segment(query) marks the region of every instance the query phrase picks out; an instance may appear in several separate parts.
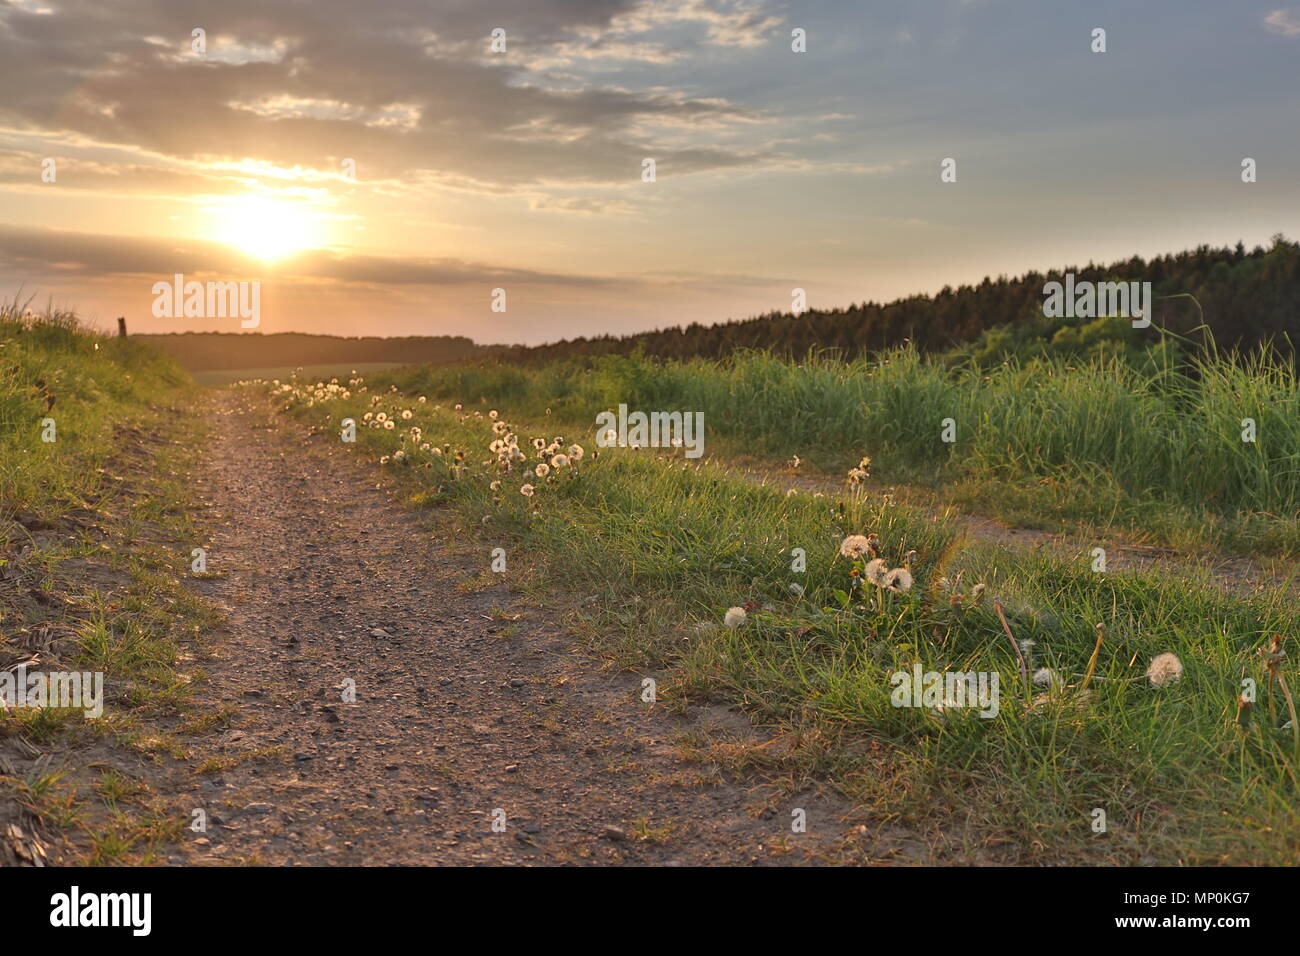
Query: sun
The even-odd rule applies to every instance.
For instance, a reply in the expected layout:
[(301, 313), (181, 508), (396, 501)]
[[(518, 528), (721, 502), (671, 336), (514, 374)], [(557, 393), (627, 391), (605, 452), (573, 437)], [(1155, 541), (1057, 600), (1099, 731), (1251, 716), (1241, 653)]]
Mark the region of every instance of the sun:
[(312, 217), (300, 203), (288, 202), (261, 196), (245, 196), (222, 204), (214, 210), (215, 220), (214, 238), (232, 245), (257, 258), (268, 261), (278, 259), (311, 246), (315, 238)]

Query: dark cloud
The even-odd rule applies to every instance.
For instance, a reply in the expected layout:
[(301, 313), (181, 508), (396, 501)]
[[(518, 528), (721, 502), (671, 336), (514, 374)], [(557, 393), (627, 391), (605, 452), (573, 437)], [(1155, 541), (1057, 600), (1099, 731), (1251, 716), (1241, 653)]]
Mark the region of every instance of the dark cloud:
[[(631, 12), (658, 8), (628, 0), (455, 0), (447, 2), (324, 0), (293, 4), (197, 0), (44, 0), (53, 13), (42, 15), (8, 3), (0, 8), (0, 122), (23, 129), (72, 133), (96, 142), (128, 144), (164, 156), (190, 160), (253, 158), (283, 165), (327, 169), (342, 156), (354, 157), (375, 178), (436, 177), (497, 189), (560, 182), (571, 184), (635, 182), (646, 154), (686, 172), (728, 168), (761, 160), (761, 154), (714, 144), (660, 149), (637, 126), (662, 120), (686, 128), (754, 118), (726, 101), (670, 93), (584, 86), (568, 90), (527, 69), (527, 61), (554, 48), (572, 58), (585, 41), (599, 55), (604, 31)], [(507, 29), (511, 54), (491, 58), (485, 48), (494, 27)], [(189, 53), (190, 32), (195, 27), (207, 30), (208, 57)], [(683, 12), (669, 5), (666, 15), (704, 18), (710, 5), (696, 2)], [(737, 30), (753, 30), (754, 9), (733, 15)]]
[(450, 258), (408, 258), (367, 255), (341, 255), (322, 249), (296, 254), (269, 266), (220, 242), (123, 237), (0, 224), (0, 273), (32, 279), (87, 277), (102, 279), (137, 277), (162, 279), (178, 273), (199, 277), (257, 278), (261, 274), (281, 279), (330, 280), (353, 285), (494, 285), (515, 284), (539, 286), (552, 285), (572, 288), (606, 286), (616, 281), (599, 277), (502, 267)]

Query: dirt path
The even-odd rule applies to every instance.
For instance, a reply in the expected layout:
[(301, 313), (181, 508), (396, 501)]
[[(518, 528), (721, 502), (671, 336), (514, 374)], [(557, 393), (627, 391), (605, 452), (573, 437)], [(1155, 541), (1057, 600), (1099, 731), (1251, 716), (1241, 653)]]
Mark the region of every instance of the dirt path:
[[(347, 450), (271, 414), (255, 395), (214, 392), (212, 413), (215, 435), (199, 490), (219, 518), (207, 561), (214, 578), (193, 582), (226, 612), (225, 632), (214, 636), (200, 698), (231, 708), (229, 726), (209, 733), (196, 749), (222, 761), (188, 777), (178, 802), (206, 810), (209, 832), (193, 835), (171, 862), (260, 862), (268, 864), (487, 864), (589, 862), (696, 864), (798, 863), (832, 858), (879, 859), (904, 850), (863, 832), (840, 798), (820, 791), (781, 795), (773, 786), (731, 782), (715, 767), (682, 759), (675, 741), (686, 726), (757, 745), (765, 739), (732, 713), (711, 708), (712, 721), (687, 723), (639, 700), (640, 678), (603, 671), (541, 613), (528, 608), (502, 584), (474, 594), (456, 585), (487, 566), (450, 556), (421, 517), (401, 506), (384, 480)], [(808, 833), (791, 834), (791, 810), (807, 810)], [(505, 832), (492, 831), (495, 809), (505, 811)], [(355, 703), (343, 700), (348, 681), (355, 682)], [(510, 628), (499, 611), (525, 616)]]

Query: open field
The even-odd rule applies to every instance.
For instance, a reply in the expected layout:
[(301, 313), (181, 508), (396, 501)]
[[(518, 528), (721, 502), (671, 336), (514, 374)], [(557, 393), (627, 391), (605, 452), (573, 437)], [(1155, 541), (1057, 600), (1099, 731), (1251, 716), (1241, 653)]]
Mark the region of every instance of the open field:
[[(739, 766), (830, 777), (857, 806), (891, 815), (924, 837), (935, 858), (969, 862), (1280, 863), (1293, 859), (1300, 835), (1294, 800), (1300, 746), (1293, 719), (1291, 666), (1269, 655), (1274, 635), (1293, 635), (1300, 609), (1283, 591), (1263, 587), (1235, 595), (1178, 573), (1097, 573), (1086, 554), (1075, 560), (972, 542), (945, 520), (852, 485), (834, 497), (761, 488), (711, 466), (631, 449), (595, 450), (588, 436), (548, 422), (543, 409), (573, 410), (583, 398), (574, 380), (540, 373), (540, 395), (528, 394), (529, 378), (498, 370), (509, 384), (499, 405), (482, 390), (466, 388), (462, 404), (388, 387), (402, 381), (449, 390), (451, 376), (484, 374), (477, 370), (408, 371), (378, 381), (279, 387), (286, 408), (336, 442), (343, 418), (358, 422), (357, 448), (407, 483), (415, 503), (450, 508), (483, 549), (484, 577), (490, 577), (488, 551), (501, 546), (510, 562), (538, 563), (545, 590), (592, 595), (576, 619), (592, 645), (642, 674), (657, 676), (662, 701), (726, 700), (776, 729), (783, 746), (732, 755)], [(919, 707), (897, 706), (890, 677), (916, 667), (924, 672), (997, 673), (1003, 690), (1000, 710), (986, 719), (941, 699)], [(755, 370), (801, 379), (755, 362), (732, 373), (664, 378), (738, 410), (723, 427), (750, 428), (739, 411), (763, 382)], [(937, 381), (905, 359), (901, 371), (885, 365), (881, 382), (841, 383), (840, 388), (879, 389), (940, 416), (942, 401), (901, 387), (906, 380)], [(875, 534), (887, 568), (906, 566), (908, 574), (879, 582), (853, 536)], [(496, 409), (543, 408), (526, 424)], [(1083, 387), (1072, 382), (1049, 393), (1063, 402)], [(808, 388), (808, 403), (821, 409), (828, 388)], [(648, 372), (639, 399), (663, 384)], [(818, 385), (835, 385), (834, 370), (821, 370)], [(1104, 835), (1092, 827), (1099, 809), (1108, 821)], [(589, 388), (609, 387), (598, 371)], [(835, 422), (854, 428), (847, 411)]]

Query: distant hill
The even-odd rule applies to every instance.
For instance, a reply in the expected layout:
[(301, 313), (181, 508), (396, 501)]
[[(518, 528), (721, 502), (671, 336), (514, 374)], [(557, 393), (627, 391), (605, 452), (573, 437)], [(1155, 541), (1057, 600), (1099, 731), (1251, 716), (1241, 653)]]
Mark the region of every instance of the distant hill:
[(188, 332), (132, 336), (164, 350), (191, 372), (231, 369), (246, 369), (321, 365), (385, 363), (440, 364), (466, 359), (486, 357), (496, 349), (478, 345), (465, 336), (447, 336), (385, 338), (377, 337), (343, 337), (297, 333), (272, 334)]
[(869, 302), (831, 310), (813, 310), (798, 315), (777, 313), (712, 325), (695, 324), (630, 335), (579, 338), (533, 347), (514, 346), (498, 351), (494, 357), (506, 363), (538, 363), (563, 358), (641, 352), (664, 358), (719, 357), (740, 349), (758, 349), (801, 358), (811, 349), (830, 349), (851, 357), (912, 341), (924, 352), (942, 352), (979, 341), (985, 334), (1004, 327), (1038, 337), (1060, 333), (1060, 323), (1043, 325), (1044, 284), (1073, 272), (1078, 281), (1152, 281), (1155, 301), (1153, 325), (1185, 334), (1205, 322), (1219, 346), (1251, 346), (1265, 340), (1300, 342), (1300, 246), (1278, 234), (1269, 248), (1212, 248), (1207, 245), (1146, 260), (1138, 256), (1104, 265), (1070, 266), (1046, 273), (1029, 272), (1015, 278), (985, 278), (980, 284), (946, 287), (934, 295), (918, 295), (883, 304)]

